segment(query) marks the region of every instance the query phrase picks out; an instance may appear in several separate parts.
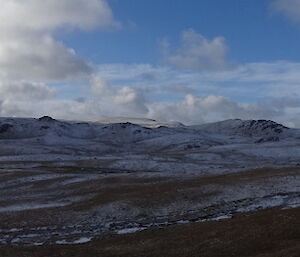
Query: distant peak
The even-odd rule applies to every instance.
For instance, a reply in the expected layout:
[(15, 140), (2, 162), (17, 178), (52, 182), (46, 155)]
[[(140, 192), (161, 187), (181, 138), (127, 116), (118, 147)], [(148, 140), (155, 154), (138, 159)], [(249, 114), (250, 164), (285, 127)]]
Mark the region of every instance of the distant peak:
[(49, 116), (44, 116), (42, 117), (37, 120), (42, 121), (51, 122), (56, 121), (56, 120)]

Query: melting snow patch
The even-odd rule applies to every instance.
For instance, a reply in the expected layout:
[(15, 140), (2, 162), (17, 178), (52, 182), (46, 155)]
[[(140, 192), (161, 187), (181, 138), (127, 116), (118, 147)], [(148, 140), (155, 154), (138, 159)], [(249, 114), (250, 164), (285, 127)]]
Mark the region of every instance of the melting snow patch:
[(226, 219), (228, 219), (232, 218), (232, 215), (223, 215), (221, 216), (209, 219), (207, 220), (210, 221), (218, 221)]
[(82, 237), (73, 241), (59, 240), (54, 243), (59, 244), (63, 244), (61, 245), (68, 244), (81, 244), (89, 242), (92, 240), (92, 237)]
[(147, 228), (139, 227), (135, 227), (131, 228), (127, 228), (116, 231), (118, 232), (116, 233), (120, 235), (125, 234), (133, 233), (144, 230)]
[(72, 203), (81, 201), (89, 198), (93, 196), (91, 195), (87, 196), (81, 196), (63, 199), (57, 202), (42, 203), (32, 202), (25, 204), (12, 205), (1, 207), (0, 208), (0, 213), (7, 212), (14, 212), (28, 210), (41, 209), (45, 208), (62, 207), (72, 204)]
[(191, 222), (187, 220), (186, 220), (180, 220), (175, 223), (177, 224), (187, 224)]
[(282, 208), (285, 209), (296, 208), (300, 207), (300, 202), (298, 198), (297, 199), (293, 199), (288, 202), (286, 206), (287, 207)]
[(51, 203), (43, 204), (33, 203), (29, 203), (27, 204), (13, 205), (2, 207), (0, 207), (0, 213), (7, 212), (12, 212), (28, 210), (39, 209), (43, 208), (60, 207), (65, 206), (71, 203)]
[(19, 238), (15, 238), (12, 240), (11, 241), (12, 244), (16, 244), (21, 242), (21, 239)]

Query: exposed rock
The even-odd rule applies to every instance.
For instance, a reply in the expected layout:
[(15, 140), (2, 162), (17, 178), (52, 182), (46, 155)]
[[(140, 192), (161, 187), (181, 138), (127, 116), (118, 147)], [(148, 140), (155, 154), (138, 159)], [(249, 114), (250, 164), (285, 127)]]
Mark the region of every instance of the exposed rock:
[(4, 133), (8, 131), (9, 129), (13, 127), (13, 125), (5, 123), (6, 124), (2, 124), (0, 127), (0, 133)]
[(276, 142), (280, 141), (280, 138), (279, 137), (268, 137), (266, 138), (262, 138), (254, 142), (257, 143), (272, 142)]
[(49, 116), (44, 116), (38, 119), (40, 121), (48, 122), (52, 122), (56, 121), (56, 120)]

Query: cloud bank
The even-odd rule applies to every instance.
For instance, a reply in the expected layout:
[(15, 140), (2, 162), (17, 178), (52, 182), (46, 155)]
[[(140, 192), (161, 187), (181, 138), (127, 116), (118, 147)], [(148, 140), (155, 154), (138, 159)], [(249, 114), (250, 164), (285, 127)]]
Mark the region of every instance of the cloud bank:
[[(112, 64), (102, 65), (90, 64), (76, 54), (75, 50), (58, 41), (55, 36), (57, 32), (72, 29), (89, 31), (89, 30), (113, 28), (120, 26), (107, 2), (102, 0), (0, 0), (1, 9), (0, 16), (0, 116), (37, 117), (47, 115), (62, 119), (85, 120), (97, 120), (103, 117), (118, 116), (126, 116), (145, 117), (163, 120), (176, 120), (189, 124), (193, 124), (233, 118), (254, 119), (272, 119), (293, 126), (300, 126), (300, 98), (299, 94), (300, 74), (300, 64), (290, 62), (254, 63), (232, 66), (227, 56), (228, 50), (225, 39), (219, 36), (209, 39), (192, 29), (182, 31), (179, 45), (173, 45), (167, 40), (163, 40), (161, 44), (164, 62), (164, 66), (155, 66), (148, 64)], [(274, 7), (292, 17), (297, 10), (298, 2), (291, 0), (274, 0)], [(79, 80), (82, 91), (74, 86)], [(290, 11), (289, 4), (294, 4), (294, 9)], [(64, 94), (64, 90), (73, 94)]]
[(4, 79), (16, 80), (17, 79), (49, 81), (58, 81), (80, 77), (91, 72), (91, 67), (86, 61), (77, 56), (75, 50), (68, 47), (54, 38), (54, 34), (58, 29), (67, 28), (76, 28), (84, 30), (88, 30), (113, 26), (118, 25), (113, 16), (112, 11), (104, 0), (29, 0), (24, 1), (20, 0), (0, 0), (1, 11), (0, 14), (0, 76)]
[[(300, 122), (299, 118), (300, 110), (299, 86), (300, 78), (296, 73), (296, 67), (300, 64), (294, 64), (294, 74), (290, 70), (282, 71), (282, 80), (272, 80), (272, 74), (276, 75), (283, 65), (280, 61), (276, 64), (249, 64), (243, 67), (238, 67), (234, 70), (199, 74), (198, 72), (180, 71), (164, 67), (156, 67), (148, 65), (120, 65), (107, 65), (98, 67), (98, 73), (93, 75), (85, 86), (86, 90), (85, 94), (79, 98), (67, 99), (58, 98), (58, 92), (46, 84), (25, 82), (0, 85), (0, 116), (32, 116), (37, 117), (48, 114), (60, 119), (87, 120), (97, 120), (103, 117), (119, 116), (136, 117), (146, 117), (161, 120), (175, 120), (190, 124), (194, 124), (234, 118), (251, 119), (271, 119), (295, 127), (300, 127)], [(248, 95), (255, 96), (261, 100), (255, 101), (247, 99)], [(144, 74), (150, 74), (152, 78), (148, 80), (143, 79)], [(226, 92), (234, 92), (235, 97), (225, 96)], [(285, 66), (293, 66), (292, 62)], [(241, 83), (246, 85), (241, 88)], [(244, 101), (238, 99), (246, 98)]]

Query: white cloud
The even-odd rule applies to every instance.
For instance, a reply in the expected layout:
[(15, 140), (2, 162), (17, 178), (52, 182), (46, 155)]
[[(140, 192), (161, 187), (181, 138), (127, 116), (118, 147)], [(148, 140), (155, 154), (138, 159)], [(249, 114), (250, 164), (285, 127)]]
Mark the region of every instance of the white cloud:
[[(119, 65), (121, 64), (99, 66), (99, 72), (103, 78), (109, 80), (114, 86), (122, 86), (124, 83), (133, 88), (137, 88), (142, 91), (146, 100), (146, 106), (148, 109), (147, 117), (167, 120), (171, 119), (189, 123), (197, 123), (231, 118), (256, 119), (271, 119), (288, 124), (300, 124), (299, 114), (300, 102), (300, 97), (299, 90), (300, 80), (299, 63), (287, 62), (280, 61), (272, 63), (250, 63), (243, 65), (237, 66), (230, 70), (205, 72), (180, 70), (157, 66), (145, 65)], [(153, 79), (141, 79), (143, 74), (149, 74)], [(295, 122), (299, 119), (299, 123)]]
[(215, 120), (220, 120), (237, 117), (240, 110), (240, 106), (236, 103), (223, 96), (211, 95), (204, 97), (199, 97), (195, 95), (187, 94), (183, 101), (176, 102), (170, 103), (156, 103), (151, 105), (150, 110), (149, 116), (161, 120), (178, 120), (185, 123), (200, 123), (207, 122)]
[(58, 81), (68, 79), (74, 79), (86, 75), (92, 71), (90, 65), (76, 55), (74, 50), (66, 47), (61, 43), (54, 40), (50, 35), (42, 34), (31, 34), (30, 37), (24, 37), (20, 35), (12, 38), (5, 38), (0, 41), (0, 75), (3, 79), (18, 80), (27, 79), (43, 81)]
[(116, 26), (117, 24), (113, 17), (112, 12), (105, 0), (25, 0), (0, 0), (1, 11), (0, 12), (0, 77), (7, 79), (14, 80), (24, 79), (28, 80), (53, 81), (58, 81), (82, 76), (91, 72), (91, 68), (89, 64), (77, 56), (74, 50), (55, 40), (53, 35), (56, 30), (62, 28), (77, 28), (86, 30), (105, 27)]
[(15, 30), (17, 29), (35, 31), (53, 30), (63, 26), (69, 26), (87, 30), (102, 27), (114, 26), (118, 23), (114, 20), (112, 12), (105, 0), (27, 0), (25, 1), (21, 0), (1, 0), (0, 25), (1, 30)]
[(161, 48), (163, 56), (165, 62), (179, 68), (189, 69), (208, 70), (221, 70), (225, 69), (230, 66), (226, 56), (228, 48), (223, 37), (217, 37), (210, 40), (206, 38), (202, 35), (191, 29), (182, 32), (181, 37), (181, 41), (179, 46), (173, 50), (171, 45), (169, 41), (165, 39), (161, 41)]
[[(199, 123), (216, 121), (235, 118), (250, 119), (274, 119), (278, 121), (283, 122), (282, 118), (284, 117), (286, 108), (295, 106), (288, 101), (283, 104), (282, 100), (280, 105), (275, 104), (280, 100), (277, 99), (267, 102), (248, 104), (239, 103), (223, 96), (213, 95), (209, 95), (205, 97), (200, 97), (196, 95), (186, 95), (185, 100), (173, 103), (153, 103), (149, 108), (150, 110), (149, 115), (150, 117), (164, 120), (178, 120), (188, 124), (192, 124)], [(300, 107), (299, 103), (296, 107)]]
[(91, 91), (94, 95), (96, 102), (101, 103), (101, 110), (107, 109), (106, 112), (107, 114), (104, 116), (109, 116), (108, 113), (111, 113), (111, 115), (125, 115), (129, 113), (133, 115), (146, 115), (148, 110), (146, 106), (146, 102), (142, 93), (136, 89), (130, 87), (124, 86), (120, 88), (114, 88), (105, 81), (99, 75), (95, 75), (91, 81)]
[(47, 86), (47, 85), (40, 83), (34, 83), (23, 81), (19, 82), (11, 82), (1, 83), (0, 81), (0, 99), (2, 98), (6, 100), (19, 101), (17, 100), (32, 101), (34, 98), (34, 101), (42, 101), (47, 99), (51, 99), (55, 97), (56, 93), (54, 89)]
[(277, 12), (281, 13), (287, 17), (288, 18), (295, 22), (300, 22), (300, 1), (298, 0), (273, 0), (273, 2), (271, 4), (272, 9), (276, 11)]

